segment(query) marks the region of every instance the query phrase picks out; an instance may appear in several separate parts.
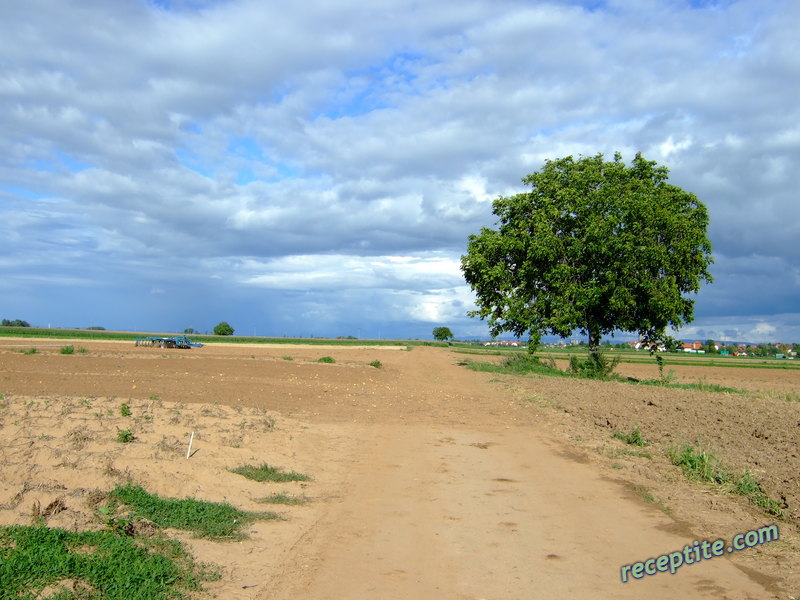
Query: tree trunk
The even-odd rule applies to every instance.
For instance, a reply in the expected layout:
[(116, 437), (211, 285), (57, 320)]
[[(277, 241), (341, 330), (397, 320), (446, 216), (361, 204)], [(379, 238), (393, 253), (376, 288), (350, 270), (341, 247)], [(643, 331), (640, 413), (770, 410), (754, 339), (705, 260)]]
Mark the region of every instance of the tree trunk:
[(601, 335), (599, 330), (593, 329), (589, 329), (589, 340), (588, 344), (589, 360), (592, 364), (598, 364), (598, 360), (600, 352), (600, 339)]

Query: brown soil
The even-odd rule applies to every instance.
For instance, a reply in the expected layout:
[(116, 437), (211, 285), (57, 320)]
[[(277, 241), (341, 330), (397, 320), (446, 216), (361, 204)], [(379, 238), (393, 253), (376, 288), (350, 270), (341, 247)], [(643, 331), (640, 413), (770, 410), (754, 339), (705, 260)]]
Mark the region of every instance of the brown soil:
[[(701, 380), (751, 391), (746, 394), (713, 393), (561, 378), (521, 377), (472, 372), (462, 365), (467, 356), (442, 348), (416, 348), (212, 345), (192, 350), (163, 350), (109, 342), (4, 340), (0, 345), (0, 524), (27, 523), (38, 513), (51, 525), (75, 529), (100, 527), (95, 508), (101, 493), (130, 478), (159, 495), (228, 501), (244, 510), (279, 510), (286, 520), (255, 522), (244, 542), (211, 542), (172, 532), (189, 546), (197, 560), (221, 565), (223, 579), (206, 585), (212, 595), (224, 599), (309, 598), (781, 598), (800, 597), (800, 402), (800, 371), (674, 366), (678, 380)], [(738, 495), (687, 480), (663, 455), (669, 446), (686, 441), (713, 451), (731, 471), (751, 470), (767, 494), (783, 504), (784, 519), (773, 518)], [(780, 527), (781, 540), (626, 583), (620, 581), (621, 566), (681, 549), (695, 540), (724, 539), (773, 523)], [(264, 462), (310, 474), (311, 482), (283, 484), (254, 483), (228, 471), (242, 464)], [(306, 495), (311, 501), (301, 506), (267, 506), (257, 500), (277, 491)], [(610, 435), (637, 426), (651, 443), (646, 449), (629, 446)], [(655, 365), (621, 365), (620, 372), (631, 377), (657, 377)], [(119, 429), (131, 429), (136, 439), (127, 445), (115, 441)], [(60, 355), (60, 344), (87, 348), (87, 354)], [(12, 344), (40, 344), (37, 354), (23, 354)], [(190, 434), (194, 432), (193, 455), (185, 458)], [(122, 402), (131, 405), (130, 417), (119, 414)], [(321, 356), (333, 356), (335, 365), (316, 362)]]

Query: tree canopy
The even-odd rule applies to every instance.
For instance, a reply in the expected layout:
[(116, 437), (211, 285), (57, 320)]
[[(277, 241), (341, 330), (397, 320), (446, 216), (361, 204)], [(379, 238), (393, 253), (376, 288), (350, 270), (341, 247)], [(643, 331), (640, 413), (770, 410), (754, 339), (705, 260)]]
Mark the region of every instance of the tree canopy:
[(544, 333), (568, 338), (576, 329), (588, 336), (590, 353), (596, 353), (602, 336), (616, 331), (637, 332), (647, 341), (665, 340), (667, 327), (678, 327), (693, 320), (694, 300), (683, 295), (698, 292), (702, 281), (710, 282), (711, 246), (706, 233), (709, 219), (707, 209), (696, 196), (668, 183), (668, 169), (637, 154), (629, 167), (618, 152), (612, 161), (605, 161), (602, 154), (574, 159), (570, 156), (546, 162), (542, 169), (523, 178), (531, 190), (493, 201), (493, 212), (498, 218), (498, 229), (483, 228), (479, 235), (471, 235), (460, 264), (466, 280), (476, 294), (478, 309), (468, 314), (487, 319), (493, 336), (505, 331), (521, 336), (529, 332), (533, 348)]
[(454, 336), (451, 330), (447, 327), (435, 327), (432, 333), (434, 340), (441, 341), (447, 341), (454, 338)]
[(215, 326), (213, 330), (215, 335), (226, 336), (232, 335), (234, 333), (234, 329), (228, 323), (223, 321), (219, 323)]
[(4, 326), (13, 327), (30, 327), (30, 324), (26, 321), (18, 319), (13, 320), (3, 319), (1, 323), (0, 321), (0, 325)]

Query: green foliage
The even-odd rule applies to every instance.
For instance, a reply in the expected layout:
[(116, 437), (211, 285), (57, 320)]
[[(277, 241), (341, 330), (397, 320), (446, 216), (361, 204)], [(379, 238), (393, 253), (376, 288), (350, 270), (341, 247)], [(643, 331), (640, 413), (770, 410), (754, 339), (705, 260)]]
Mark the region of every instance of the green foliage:
[(132, 413), (130, 407), (127, 403), (123, 403), (120, 407), (120, 412), (121, 416), (126, 417), (130, 417)]
[(75, 350), (75, 349), (73, 345), (65, 345), (67, 346), (62, 346), (60, 349), (60, 353), (65, 355), (69, 355), (74, 354)]
[(239, 474), (249, 479), (260, 482), (277, 482), (306, 481), (311, 480), (309, 476), (301, 473), (293, 472), (284, 472), (282, 469), (270, 466), (266, 463), (257, 466), (251, 465), (244, 465), (231, 470), (232, 473)]
[(439, 341), (444, 341), (453, 340), (454, 336), (451, 330), (447, 327), (435, 327), (432, 333), (434, 340)]
[(528, 331), (534, 344), (546, 333), (568, 338), (576, 329), (588, 336), (590, 352), (595, 352), (602, 336), (616, 331), (637, 332), (649, 343), (665, 338), (668, 326), (678, 327), (693, 320), (693, 301), (682, 295), (699, 291), (701, 281), (710, 281), (711, 246), (707, 237), (708, 211), (694, 195), (667, 183), (668, 169), (637, 154), (629, 168), (618, 153), (609, 163), (600, 155), (575, 160), (571, 157), (548, 161), (541, 170), (522, 179), (532, 190), (494, 201), (493, 212), (498, 217), (499, 229), (483, 228), (479, 235), (472, 235), (461, 265), (466, 281), (476, 293), (478, 309), (469, 315), (487, 319), (493, 336), (508, 331), (521, 338)]
[(116, 441), (122, 443), (130, 443), (134, 441), (135, 437), (129, 429), (124, 429), (122, 430), (118, 430), (117, 433)]
[(218, 538), (240, 538), (241, 527), (257, 519), (275, 519), (279, 517), (273, 513), (255, 513), (240, 510), (227, 503), (206, 502), (190, 498), (184, 499), (164, 498), (149, 493), (138, 485), (129, 484), (122, 486), (117, 486), (110, 494), (109, 498), (131, 508), (134, 517), (144, 518), (163, 528), (172, 528), (190, 531), (201, 537)]
[(587, 358), (582, 360), (574, 355), (570, 356), (567, 372), (571, 375), (587, 378), (598, 379), (604, 379), (609, 377), (619, 363), (619, 356), (615, 356), (613, 359), (609, 360), (604, 353), (598, 351), (589, 354)]
[(325, 356), (318, 359), (317, 362), (321, 363), (325, 363), (332, 364), (336, 362), (337, 361), (333, 358), (329, 356)]
[(27, 355), (31, 355), (38, 354), (38, 349), (36, 348), (30, 348), (30, 349), (22, 351), (19, 351), (23, 354)]
[(377, 360), (374, 360), (368, 363), (371, 367), (378, 368), (378, 369), (382, 368), (383, 365), (382, 365), (381, 361)]
[(25, 321), (17, 319), (13, 320), (3, 319), (1, 320), (0, 325), (6, 327), (30, 327), (29, 323)]
[(188, 335), (189, 334), (196, 334), (200, 332), (196, 330), (195, 329), (190, 327), (183, 330), (183, 333)]
[(775, 516), (784, 516), (780, 503), (770, 498), (763, 490), (760, 484), (749, 471), (738, 474), (731, 473), (724, 467), (719, 459), (713, 453), (700, 449), (696, 449), (688, 443), (668, 449), (667, 455), (673, 464), (680, 467), (688, 477), (707, 483), (722, 485), (731, 492), (746, 497), (758, 507)]
[(105, 327), (101, 326), (90, 326), (85, 329), (92, 331), (105, 331), (106, 329)]
[(228, 323), (223, 321), (219, 323), (215, 326), (213, 330), (215, 335), (222, 336), (230, 336), (234, 334), (234, 330)]
[(638, 426), (636, 426), (628, 433), (616, 431), (611, 436), (621, 440), (627, 444), (642, 447), (644, 447), (650, 444), (643, 436)]
[[(34, 527), (12, 526), (0, 528), (0, 597), (30, 600), (46, 597), (40, 594), (46, 586), (52, 590), (46, 598), (67, 600), (78, 598), (112, 600), (175, 600), (189, 598), (188, 592), (198, 589), (198, 578), (190, 559), (180, 543), (159, 538), (135, 538), (116, 535), (107, 531), (82, 532), (78, 533), (38, 526)], [(75, 581), (74, 594), (57, 585), (63, 581)]]
[(510, 355), (500, 364), (467, 361), (463, 364), (468, 368), (475, 371), (501, 373), (505, 374), (518, 375), (536, 374), (541, 375), (566, 377), (568, 375), (555, 367), (553, 361), (542, 361), (539, 357), (522, 353)]
[(265, 497), (257, 500), (258, 502), (271, 504), (294, 505), (302, 505), (308, 503), (308, 498), (304, 495), (299, 496), (283, 493), (285, 492), (277, 492)]

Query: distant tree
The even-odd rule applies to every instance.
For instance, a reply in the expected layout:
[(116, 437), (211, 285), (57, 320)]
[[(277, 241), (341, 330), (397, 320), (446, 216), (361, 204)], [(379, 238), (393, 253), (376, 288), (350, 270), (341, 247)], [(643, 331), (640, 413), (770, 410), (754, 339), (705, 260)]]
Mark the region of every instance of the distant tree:
[(228, 323), (223, 321), (216, 325), (213, 330), (215, 335), (225, 336), (229, 336), (233, 334), (234, 330)]
[(433, 336), (434, 340), (441, 341), (447, 341), (453, 339), (454, 336), (451, 330), (447, 327), (437, 327), (433, 329)]
[(25, 321), (17, 319), (13, 320), (3, 319), (0, 325), (4, 326), (17, 327), (30, 327), (29, 323)]
[(193, 328), (187, 328), (183, 330), (184, 335), (185, 334), (195, 334), (199, 333), (198, 331)]
[(522, 179), (532, 190), (493, 201), (493, 212), (498, 218), (498, 229), (483, 228), (479, 235), (471, 235), (461, 265), (466, 281), (476, 293), (478, 309), (468, 314), (488, 320), (492, 336), (507, 331), (519, 337), (529, 332), (532, 352), (546, 333), (568, 338), (576, 329), (588, 336), (590, 358), (598, 362), (600, 337), (617, 331), (638, 333), (646, 343), (668, 340), (667, 327), (677, 328), (693, 319), (693, 300), (683, 294), (698, 292), (701, 282), (710, 281), (711, 245), (707, 237), (708, 211), (696, 196), (668, 183), (668, 169), (637, 154), (629, 167), (618, 152), (612, 161), (605, 161), (602, 154), (576, 160), (571, 157), (547, 161), (541, 170)]
[(705, 343), (703, 348), (705, 352), (710, 353), (716, 353), (717, 351), (714, 340), (708, 339)]
[(95, 330), (102, 331), (106, 330), (106, 328), (102, 326), (90, 326), (85, 329), (90, 330)]

